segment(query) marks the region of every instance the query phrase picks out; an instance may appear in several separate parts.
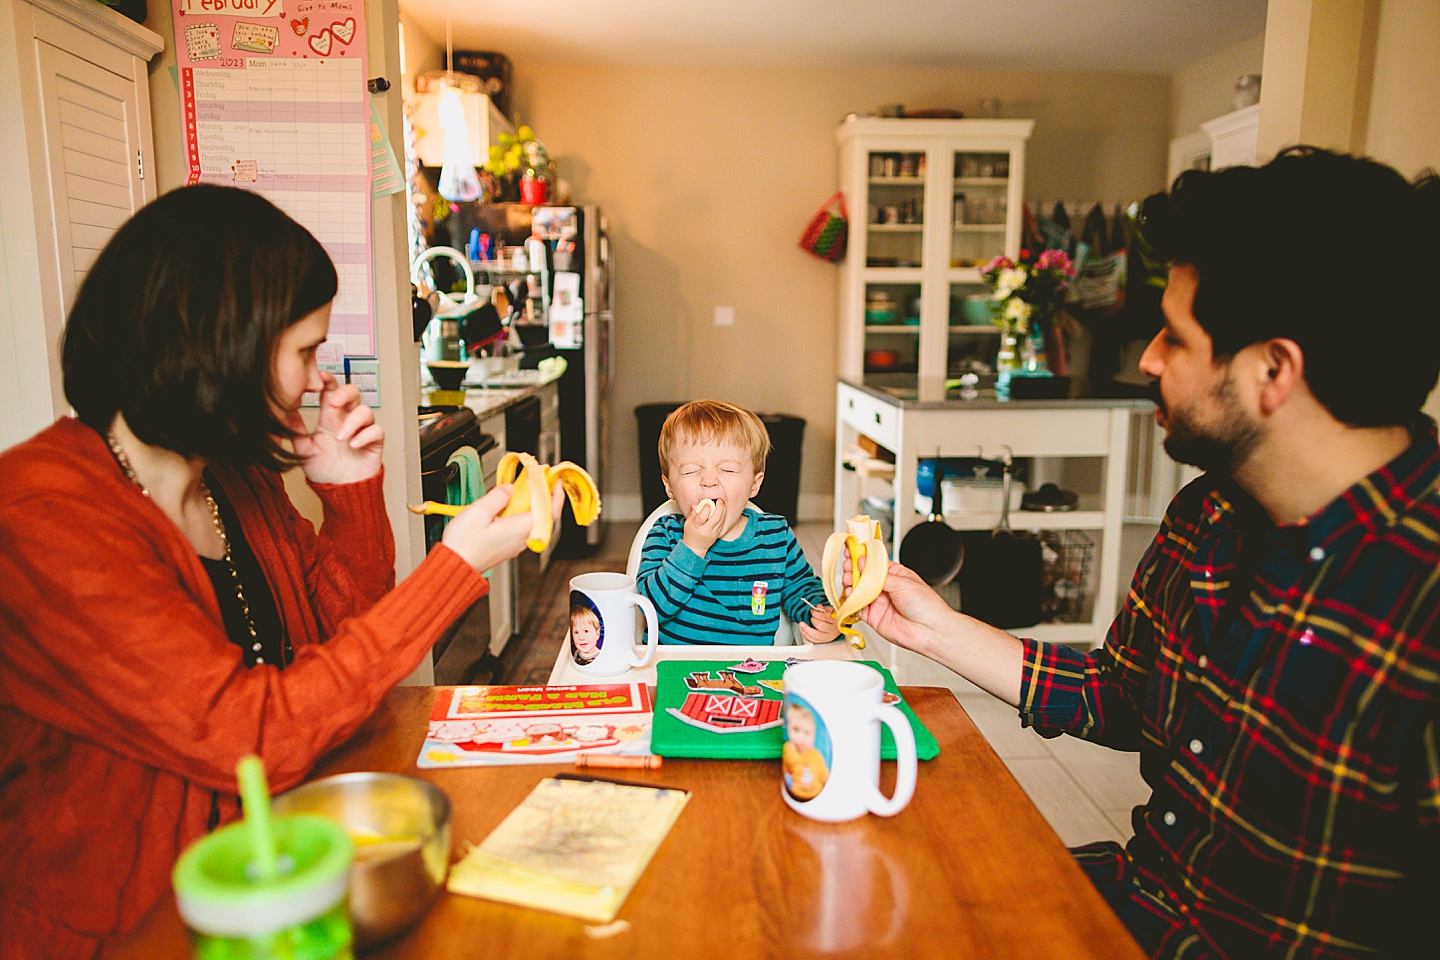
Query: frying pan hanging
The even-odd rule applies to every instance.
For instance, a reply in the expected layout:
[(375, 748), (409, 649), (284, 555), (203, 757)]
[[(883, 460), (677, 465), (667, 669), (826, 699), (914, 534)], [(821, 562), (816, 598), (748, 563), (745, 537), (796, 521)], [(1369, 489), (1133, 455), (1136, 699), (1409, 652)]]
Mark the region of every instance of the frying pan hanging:
[(965, 548), (960, 533), (947, 525), (943, 519), (943, 498), (942, 491), (944, 480), (943, 462), (937, 453), (930, 513), (927, 520), (911, 528), (905, 535), (900, 546), (899, 562), (913, 571), (928, 585), (936, 587), (949, 583), (960, 571), (965, 558)]
[(994, 531), (971, 531), (963, 535), (966, 562), (958, 577), (961, 596), (961, 612), (997, 627), (1005, 628), (1033, 626), (1041, 620), (1042, 562), (1041, 543), (1037, 538), (1012, 532), (1009, 522), (1011, 483), (1011, 457), (1007, 454), (1004, 460), (1001, 516)]

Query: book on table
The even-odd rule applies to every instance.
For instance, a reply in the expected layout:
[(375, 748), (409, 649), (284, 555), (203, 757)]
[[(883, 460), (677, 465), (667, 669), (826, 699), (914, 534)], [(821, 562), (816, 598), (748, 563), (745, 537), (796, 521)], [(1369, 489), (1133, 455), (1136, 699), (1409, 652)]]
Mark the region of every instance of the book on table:
[[(658, 663), (651, 747), (657, 755), (672, 757), (744, 759), (780, 758), (784, 743), (783, 718), (783, 675), (787, 666), (801, 658), (780, 661), (662, 660)], [(937, 741), (902, 698), (892, 675), (876, 661), (856, 661), (879, 671), (885, 683), (885, 701), (899, 707), (914, 731), (918, 759), (929, 760), (940, 753)], [(887, 727), (881, 726), (881, 757), (895, 759), (895, 743)]]
[(689, 799), (688, 791), (564, 775), (542, 780), (519, 806), (478, 846), (450, 869), (448, 891), (604, 922), (612, 921)]
[(420, 768), (572, 762), (579, 754), (649, 755), (652, 720), (652, 695), (647, 684), (630, 683), (553, 686), (477, 686), (442, 688), (438, 693), (417, 763)]

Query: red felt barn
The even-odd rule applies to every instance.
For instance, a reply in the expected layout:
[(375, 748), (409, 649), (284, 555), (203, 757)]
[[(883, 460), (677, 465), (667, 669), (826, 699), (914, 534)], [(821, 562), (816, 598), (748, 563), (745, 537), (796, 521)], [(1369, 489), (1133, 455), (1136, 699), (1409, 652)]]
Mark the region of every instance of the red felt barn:
[(687, 696), (679, 712), (685, 720), (693, 724), (723, 730), (768, 728), (779, 724), (782, 700), (744, 697), (726, 693), (700, 692), (691, 692)]

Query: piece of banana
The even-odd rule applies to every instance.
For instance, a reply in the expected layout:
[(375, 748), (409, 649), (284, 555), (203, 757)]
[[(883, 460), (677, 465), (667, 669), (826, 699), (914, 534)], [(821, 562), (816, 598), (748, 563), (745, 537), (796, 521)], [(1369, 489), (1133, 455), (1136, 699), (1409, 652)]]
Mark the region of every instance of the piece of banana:
[(708, 520), (713, 513), (717, 505), (715, 499), (707, 499), (700, 501), (697, 505), (697, 519), (702, 522)]
[[(865, 648), (864, 636), (854, 627), (862, 610), (878, 597), (885, 584), (888, 568), (888, 558), (878, 523), (866, 515), (859, 515), (848, 521), (846, 530), (834, 533), (827, 540), (822, 559), (822, 576), (827, 597), (840, 630), (856, 650)], [(847, 554), (850, 562), (851, 584), (847, 590), (843, 585), (844, 570), (843, 561)]]
[(464, 506), (441, 503), (428, 500), (418, 505), (407, 505), (410, 512), (422, 515), (440, 515), (450, 517), (458, 516), (465, 508)]
[(578, 525), (588, 526), (598, 517), (601, 507), (599, 492), (593, 479), (584, 469), (569, 461), (550, 466), (539, 463), (531, 454), (510, 452), (503, 457), (497, 468), (497, 483), (514, 483), (512, 498), (500, 515), (507, 516), (532, 510), (532, 530), (526, 544), (532, 552), (541, 553), (550, 542), (554, 520), (551, 510), (551, 492), (557, 483), (562, 484)]

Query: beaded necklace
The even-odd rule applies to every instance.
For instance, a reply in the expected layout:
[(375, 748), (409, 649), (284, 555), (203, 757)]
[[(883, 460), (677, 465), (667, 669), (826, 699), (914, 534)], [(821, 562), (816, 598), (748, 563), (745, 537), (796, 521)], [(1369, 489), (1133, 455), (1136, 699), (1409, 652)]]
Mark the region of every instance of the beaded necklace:
[[(255, 663), (264, 664), (264, 657), (258, 655), (262, 648), (248, 602), (245, 596), (238, 569), (233, 557), (231, 544), (221, 518), (218, 505), (208, 486), (202, 478), (199, 482), (209, 508), (213, 526), (221, 541), (224, 552), (223, 559), (229, 571), (251, 641), (251, 650), (256, 653)], [(128, 479), (148, 498), (150, 493), (139, 478), (112, 428), (106, 435), (107, 442), (113, 455)], [(281, 667), (284, 663), (283, 648), (281, 654)]]

